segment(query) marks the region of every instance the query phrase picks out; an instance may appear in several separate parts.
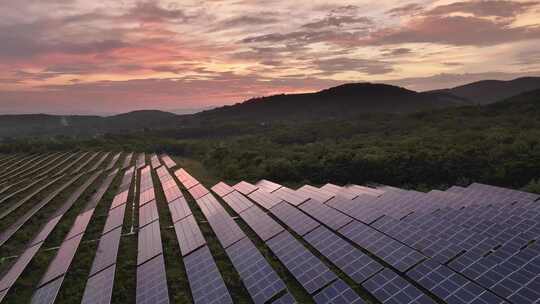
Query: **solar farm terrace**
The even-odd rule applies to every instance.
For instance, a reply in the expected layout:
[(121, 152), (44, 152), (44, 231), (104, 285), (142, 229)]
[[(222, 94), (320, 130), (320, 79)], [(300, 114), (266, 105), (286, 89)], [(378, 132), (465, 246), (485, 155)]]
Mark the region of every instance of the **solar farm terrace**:
[(463, 187), (454, 186), (445, 191), (416, 192), (383, 185), (337, 185), (329, 183), (319, 187), (308, 185), (292, 189), (273, 181), (203, 184), (169, 155), (116, 152), (59, 152), (44, 154), (0, 155), (0, 303), (152, 303), (409, 303), (432, 304), (438, 303), (513, 304), (540, 303), (540, 205), (538, 195), (476, 183)]

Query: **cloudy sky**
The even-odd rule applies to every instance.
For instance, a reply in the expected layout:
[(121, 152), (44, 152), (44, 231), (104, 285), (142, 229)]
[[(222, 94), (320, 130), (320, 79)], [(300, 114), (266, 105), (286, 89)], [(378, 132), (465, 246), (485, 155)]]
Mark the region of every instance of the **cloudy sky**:
[(400, 1), (396, 0), (370, 1), (213, 0), (141, 1), (124, 0), (104, 1), (70, 0), (0, 0), (0, 113), (112, 113), (140, 109), (186, 109), (234, 103), (251, 97), (286, 92), (301, 92), (312, 91), (347, 82), (384, 82), (421, 90), (454, 86), (482, 79), (509, 79), (529, 75), (540, 75), (540, 1)]

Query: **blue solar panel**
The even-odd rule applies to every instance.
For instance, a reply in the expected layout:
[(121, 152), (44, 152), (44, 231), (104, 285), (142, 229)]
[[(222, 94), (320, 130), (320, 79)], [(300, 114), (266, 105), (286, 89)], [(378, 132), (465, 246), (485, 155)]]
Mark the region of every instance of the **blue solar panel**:
[(327, 226), (334, 230), (337, 230), (349, 223), (354, 219), (324, 204), (312, 199), (313, 200), (309, 200), (300, 206), (300, 209)]
[(185, 257), (184, 262), (190, 286), (194, 301), (196, 304), (203, 303), (212, 303), (221, 304), (232, 303), (232, 300), (209, 250), (207, 246), (204, 246)]
[(414, 303), (423, 304), (433, 304), (437, 303), (423, 293), (413, 285), (408, 282), (389, 269), (385, 269), (362, 284), (364, 287), (380, 301), (384, 304), (388, 303), (397, 304), (410, 304)]
[(226, 252), (240, 276), (243, 282), (255, 303), (265, 303), (274, 296), (286, 288), (286, 286), (255, 246), (248, 238), (245, 238), (226, 249)]
[(356, 248), (351, 245), (340, 237), (323, 226), (321, 226), (309, 233), (304, 237), (306, 241), (320, 252), (334, 264), (357, 283), (361, 283), (383, 269), (383, 266)]
[(357, 221), (354, 221), (349, 224), (341, 229), (340, 228), (340, 233), (361, 247), (366, 249), (401, 271), (405, 271), (420, 262), (425, 258), (422, 254), (402, 244), (374, 229), (364, 224)]
[(257, 206), (254, 206), (239, 214), (240, 216), (261, 239), (265, 241), (273, 237), (285, 229), (280, 225), (261, 209)]
[(89, 304), (110, 303), (112, 295), (113, 290), (116, 265), (112, 265), (96, 274), (92, 276), (88, 279), (81, 304)]
[(272, 251), (298, 281), (309, 293), (313, 293), (326, 285), (330, 282), (336, 279), (336, 275), (324, 264), (308, 250), (287, 231), (284, 231), (266, 243)]
[(270, 211), (274, 215), (298, 234), (302, 236), (316, 228), (321, 225), (320, 224), (304, 213), (295, 207), (285, 202), (283, 202), (271, 208)]
[(346, 283), (341, 280), (337, 280), (330, 285), (326, 287), (315, 295), (314, 299), (317, 304), (362, 304), (367, 303), (355, 293)]
[(137, 267), (137, 277), (136, 300), (136, 304), (165, 304), (169, 302), (167, 283), (164, 264), (163, 255), (159, 255)]

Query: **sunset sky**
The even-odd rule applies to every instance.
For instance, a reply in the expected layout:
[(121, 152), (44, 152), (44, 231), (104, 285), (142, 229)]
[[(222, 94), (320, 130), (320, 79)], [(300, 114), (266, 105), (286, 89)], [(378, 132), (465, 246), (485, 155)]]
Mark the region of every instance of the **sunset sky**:
[(239, 102), (251, 97), (287, 92), (303, 92), (316, 90), (347, 82), (385, 82), (419, 90), (449, 87), (483, 79), (509, 79), (530, 75), (540, 76), (540, 1), (322, 1), (262, 0), (154, 1), (0, 0), (0, 113), (27, 113), (94, 114), (115, 113), (141, 109), (160, 109), (167, 110), (197, 108)]

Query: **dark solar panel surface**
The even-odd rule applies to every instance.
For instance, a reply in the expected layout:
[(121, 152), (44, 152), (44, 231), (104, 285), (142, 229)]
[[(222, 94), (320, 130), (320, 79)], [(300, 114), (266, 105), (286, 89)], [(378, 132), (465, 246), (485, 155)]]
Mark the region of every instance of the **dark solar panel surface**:
[(505, 301), (478, 285), (447, 267), (431, 260), (427, 260), (412, 269), (406, 273), (411, 278), (446, 302), (451, 303), (460, 303), (464, 304), (469, 303), (487, 304), (506, 303)]
[(300, 192), (314, 200), (320, 202), (320, 203), (324, 203), (329, 200), (335, 196), (335, 194), (309, 185), (305, 185), (298, 189), (297, 192)]
[(196, 249), (206, 244), (206, 242), (198, 226), (194, 217), (191, 215), (175, 223), (174, 226), (175, 230), (182, 254), (184, 257)]
[(389, 269), (384, 269), (364, 283), (362, 285), (382, 303), (408, 304), (416, 303), (421, 304), (433, 304), (437, 303), (413, 285), (408, 282)]
[(321, 187), (320, 189), (333, 194), (338, 197), (343, 198), (349, 200), (351, 200), (358, 196), (357, 194), (352, 191), (346, 189), (342, 187), (332, 184), (328, 183)]
[(62, 276), (37, 289), (32, 298), (31, 301), (32, 304), (53, 304), (57, 296), (59, 290), (62, 284), (64, 277)]
[(19, 277), (35, 255), (38, 251), (42, 244), (38, 244), (28, 248), (22, 253), (17, 260), (11, 267), (8, 271), (2, 274), (3, 276), (0, 281), (0, 291), (10, 288), (15, 282)]
[(233, 303), (231, 298), (218, 269), (207, 246), (204, 246), (184, 258), (184, 262), (193, 298), (196, 304), (211, 303), (218, 303), (220, 304)]
[(265, 303), (278, 293), (285, 289), (285, 285), (276, 273), (255, 246), (248, 238), (245, 238), (229, 247), (226, 251), (234, 266), (255, 303)]
[(371, 258), (325, 227), (321, 226), (304, 236), (307, 242), (315, 248), (323, 255), (350, 277), (357, 283), (361, 283), (383, 269), (383, 266)]
[(325, 265), (308, 250), (287, 231), (283, 232), (266, 242), (272, 251), (298, 281), (309, 293), (313, 293), (326, 285), (330, 282), (336, 279), (336, 275)]
[(245, 210), (253, 206), (253, 203), (243, 195), (239, 192), (235, 191), (231, 193), (222, 198), (236, 213), (241, 213)]
[(344, 282), (341, 280), (337, 280), (330, 285), (326, 287), (315, 295), (314, 299), (317, 304), (343, 304), (347, 303), (356, 304), (362, 304), (366, 303)]
[(284, 295), (272, 302), (274, 304), (293, 304), (297, 303), (293, 296), (288, 292), (284, 294)]
[(309, 232), (321, 225), (320, 224), (304, 213), (293, 206), (285, 202), (283, 202), (271, 208), (270, 211), (273, 214), (288, 226), (294, 231), (300, 235), (304, 235)]
[(69, 232), (67, 236), (66, 235), (66, 239), (69, 239), (82, 233), (86, 230), (86, 228), (92, 217), (94, 212), (94, 208), (87, 210), (78, 215)]
[(259, 188), (257, 187), (244, 181), (241, 181), (233, 186), (233, 188), (237, 190), (239, 192), (245, 195), (247, 195), (253, 192)]
[(62, 243), (56, 255), (53, 260), (50, 264), (45, 274), (41, 279), (40, 286), (47, 283), (56, 278), (66, 273), (76, 252), (80, 242), (82, 238), (82, 234), (81, 234)]
[(260, 238), (265, 241), (271, 238), (279, 233), (285, 229), (275, 221), (267, 214), (257, 206), (253, 206), (240, 214), (240, 216)]
[(400, 271), (405, 271), (423, 260), (425, 257), (415, 250), (404, 245), (376, 230), (364, 224), (357, 221), (353, 221), (339, 230), (340, 233), (359, 246), (371, 252)]
[(101, 236), (99, 243), (90, 273), (91, 276), (104, 269), (112, 265), (116, 262), (117, 254), (119, 246), (122, 229), (123, 228), (119, 227)]
[(164, 193), (167, 201), (168, 202), (174, 201), (173, 200), (183, 196), (183, 195), (179, 188), (175, 185), (174, 186), (164, 189)]
[(168, 293), (167, 282), (164, 264), (163, 255), (159, 255), (137, 267), (136, 303), (141, 304), (162, 304), (169, 303), (169, 298)]
[(192, 213), (187, 202), (184, 197), (181, 197), (174, 200), (168, 204), (172, 219), (173, 224), (174, 223), (192, 214)]
[(210, 189), (214, 192), (221, 197), (222, 197), (234, 191), (235, 189), (223, 182), (219, 182), (219, 183), (215, 185)]
[(120, 193), (115, 196), (111, 205), (111, 208), (114, 208), (126, 203), (128, 198), (128, 194), (129, 194), (128, 190), (127, 190)]
[(143, 263), (157, 255), (162, 253), (162, 247), (160, 231), (159, 222), (155, 221), (140, 229), (138, 233), (138, 249), (137, 264), (139, 265)]
[(224, 248), (225, 248), (246, 236), (243, 232), (214, 197), (211, 193), (197, 200), (198, 204), (220, 242)]
[(139, 208), (139, 227), (143, 227), (154, 221), (158, 220), (159, 218), (156, 202), (157, 201), (153, 200)]
[(306, 195), (300, 192), (298, 192), (289, 188), (283, 187), (281, 187), (271, 193), (294, 206), (298, 206), (300, 205), (309, 199), (310, 198)]
[(82, 304), (110, 304), (113, 290), (116, 265), (112, 265), (107, 268), (92, 276), (88, 279), (81, 303)]
[(270, 193), (269, 193), (264, 190), (260, 189), (253, 192), (249, 195), (247, 196), (266, 209), (269, 209), (283, 201), (279, 198)]
[(326, 205), (315, 200), (311, 199), (306, 202), (300, 206), (300, 209), (311, 216), (332, 229), (337, 230), (349, 223), (354, 219)]
[(106, 233), (110, 231), (115, 228), (120, 227), (120, 229), (123, 224), (126, 206), (126, 204), (122, 205), (117, 208), (111, 209), (108, 214), (103, 231), (103, 233)]
[(150, 189), (146, 190), (140, 194), (139, 205), (140, 206), (141, 206), (153, 200), (155, 200), (155, 193), (154, 188), (148, 188)]

